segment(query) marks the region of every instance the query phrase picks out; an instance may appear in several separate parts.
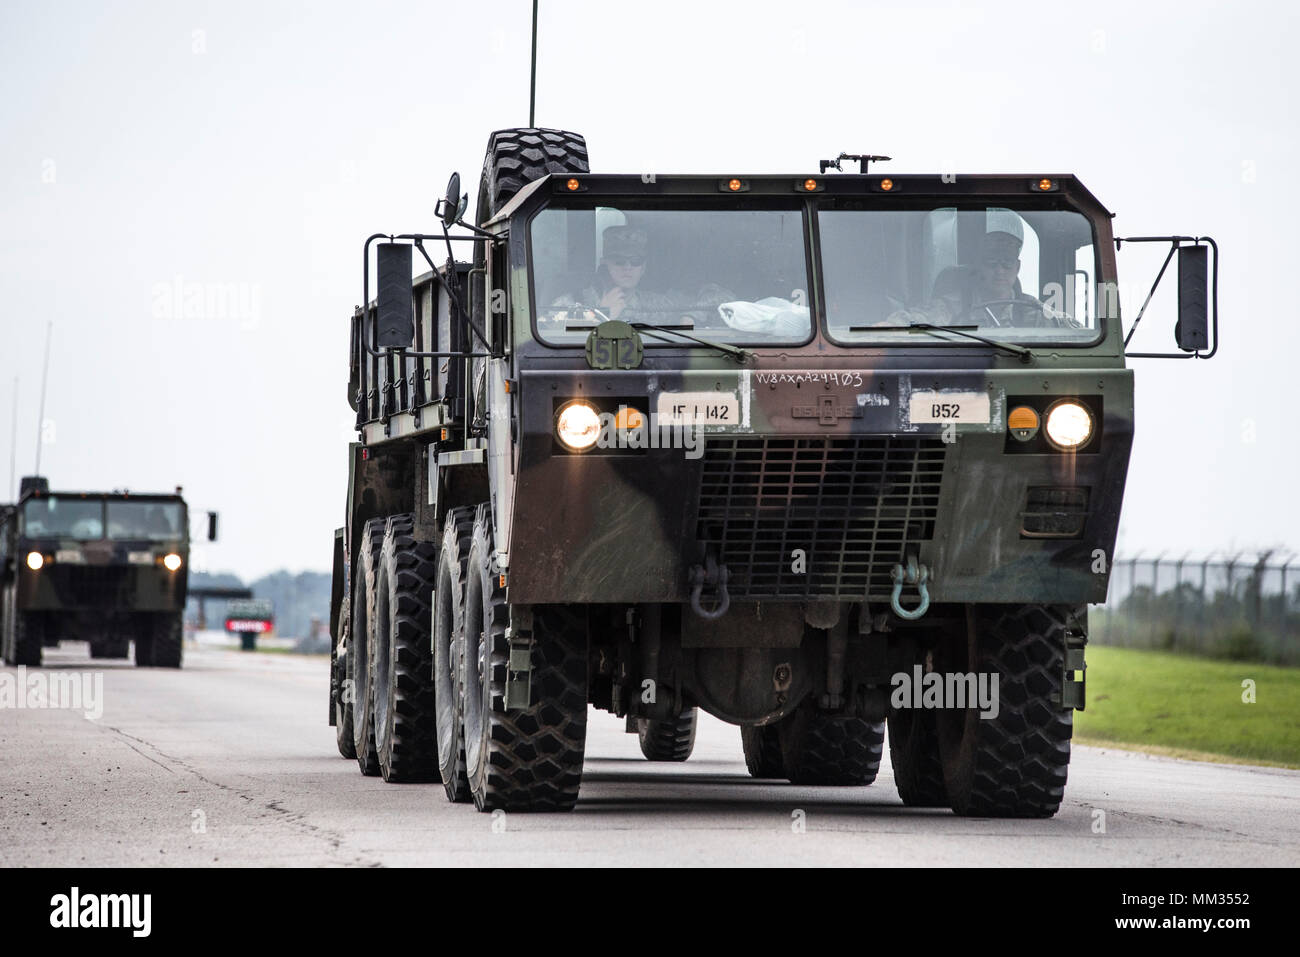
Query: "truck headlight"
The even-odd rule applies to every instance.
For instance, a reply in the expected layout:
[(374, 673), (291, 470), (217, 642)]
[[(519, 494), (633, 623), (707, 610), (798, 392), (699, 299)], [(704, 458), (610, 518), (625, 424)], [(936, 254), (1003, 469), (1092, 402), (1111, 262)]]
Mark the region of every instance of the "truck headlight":
[(556, 434), (560, 442), (568, 449), (580, 452), (588, 450), (597, 442), (600, 434), (600, 421), (596, 410), (589, 404), (580, 400), (575, 400), (564, 406), (557, 417)]
[(1045, 432), (1050, 443), (1056, 448), (1067, 451), (1072, 451), (1086, 444), (1094, 433), (1094, 424), (1092, 415), (1086, 407), (1075, 401), (1066, 399), (1056, 402), (1048, 410), (1045, 423)]
[(163, 559), (163, 565), (168, 571), (175, 572), (182, 566), (182, 557), (175, 553), (169, 553)]
[(26, 563), (29, 568), (34, 571), (39, 570), (44, 566), (44, 557), (40, 552), (32, 551), (26, 557)]

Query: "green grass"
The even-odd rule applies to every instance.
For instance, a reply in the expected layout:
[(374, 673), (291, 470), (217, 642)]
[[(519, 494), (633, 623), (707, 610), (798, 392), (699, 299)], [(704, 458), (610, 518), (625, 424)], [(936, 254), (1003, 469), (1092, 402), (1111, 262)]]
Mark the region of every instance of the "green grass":
[[(1226, 662), (1164, 652), (1090, 645), (1087, 650), (1087, 710), (1075, 715), (1075, 740), (1087, 744), (1109, 744), (1199, 759), (1264, 764), (1300, 769), (1300, 669), (1245, 662)], [(1243, 703), (1243, 683), (1247, 678), (1254, 681), (1255, 704)]]

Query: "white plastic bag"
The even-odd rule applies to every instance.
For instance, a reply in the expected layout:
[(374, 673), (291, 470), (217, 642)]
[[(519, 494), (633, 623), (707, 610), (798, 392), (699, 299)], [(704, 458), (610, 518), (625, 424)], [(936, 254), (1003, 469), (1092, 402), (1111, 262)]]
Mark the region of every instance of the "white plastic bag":
[(739, 331), (801, 339), (807, 336), (810, 330), (810, 308), (776, 297), (769, 297), (756, 302), (736, 301), (722, 303), (717, 308), (722, 319), (728, 326)]

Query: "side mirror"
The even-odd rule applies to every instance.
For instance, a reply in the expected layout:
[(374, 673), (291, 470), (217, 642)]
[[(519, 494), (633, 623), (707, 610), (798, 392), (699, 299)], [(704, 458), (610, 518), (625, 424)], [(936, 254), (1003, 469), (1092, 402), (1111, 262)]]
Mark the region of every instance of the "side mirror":
[(468, 194), (461, 195), (461, 182), (458, 172), (453, 172), (449, 180), (444, 198), (439, 205), (441, 220), (445, 227), (449, 228), (462, 218), (468, 204)]
[(217, 541), (218, 527), (218, 513), (211, 511), (207, 512), (208, 524), (207, 541)]
[(1178, 247), (1178, 317), (1175, 329), (1175, 336), (1178, 348), (1186, 352), (1205, 351), (1209, 346), (1207, 294), (1208, 276), (1208, 246), (1199, 244)]
[(414, 341), (414, 322), (412, 288), (412, 245), (401, 243), (382, 243), (377, 245), (377, 293), (376, 297), (377, 327), (376, 348), (410, 349)]

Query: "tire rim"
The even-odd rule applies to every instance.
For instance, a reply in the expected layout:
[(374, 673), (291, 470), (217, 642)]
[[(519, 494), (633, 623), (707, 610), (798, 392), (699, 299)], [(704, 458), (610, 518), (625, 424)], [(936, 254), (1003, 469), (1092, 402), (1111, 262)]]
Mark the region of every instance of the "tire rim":
[(483, 631), (483, 599), (484, 592), (481, 573), (471, 568), (469, 586), (466, 590), (462, 656), (462, 689), (464, 706), (461, 715), (465, 745), (467, 769), (472, 779), (482, 757), (482, 736), (485, 722), (482, 683), (482, 659), (485, 646)]

